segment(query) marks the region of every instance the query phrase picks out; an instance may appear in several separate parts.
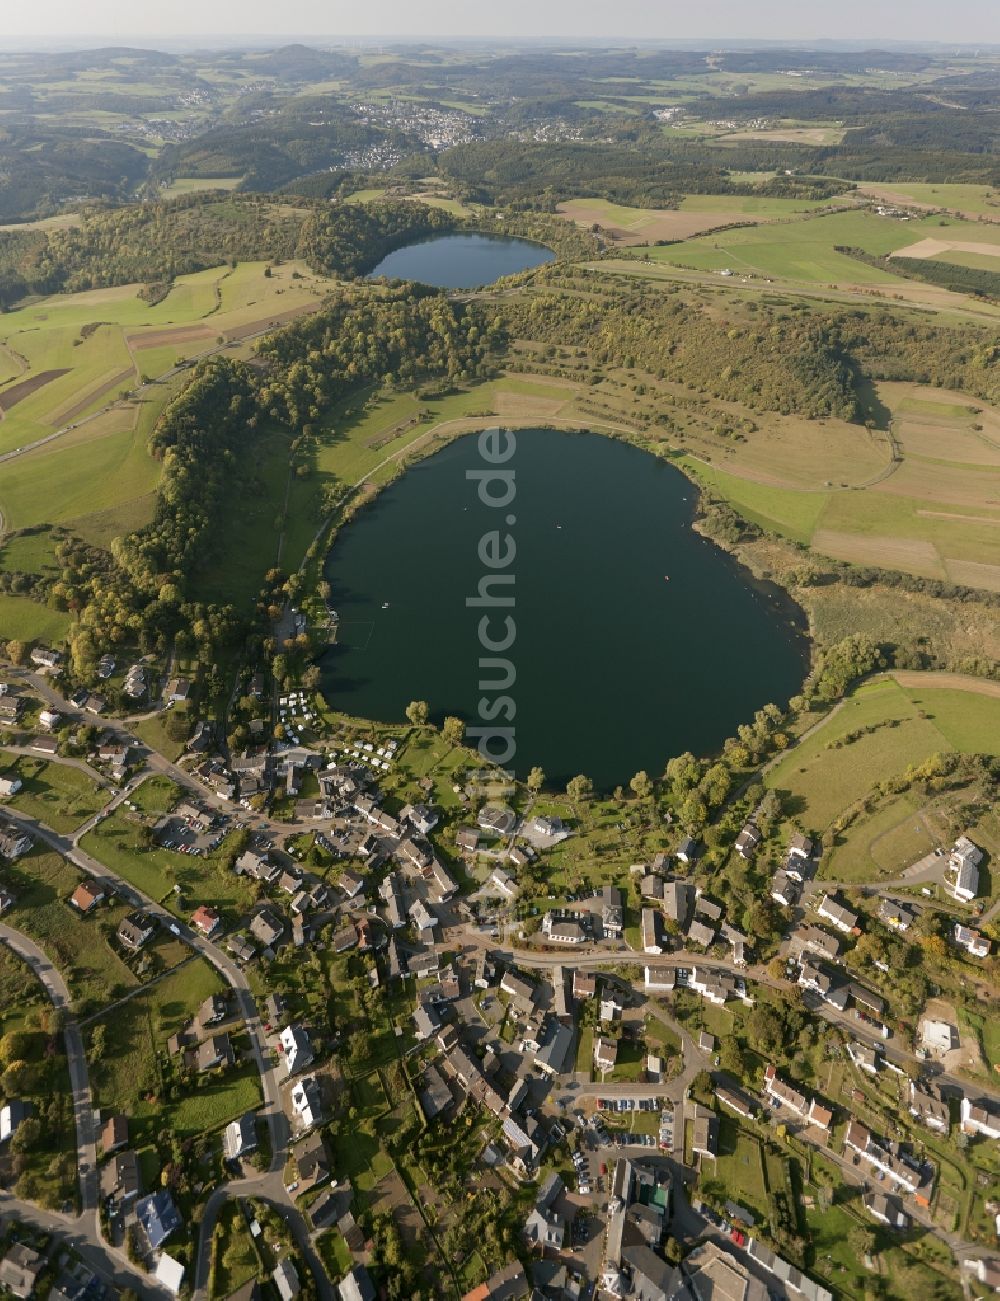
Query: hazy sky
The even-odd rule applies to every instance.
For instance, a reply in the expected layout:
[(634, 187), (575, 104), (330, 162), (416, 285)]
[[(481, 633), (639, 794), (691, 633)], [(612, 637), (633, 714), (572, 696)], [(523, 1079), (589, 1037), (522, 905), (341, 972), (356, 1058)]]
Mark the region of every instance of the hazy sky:
[(114, 0), (3, 0), (0, 40), (36, 36), (52, 41), (83, 36), (122, 42), (128, 37), (165, 37), (310, 35), (330, 38), (377, 35), (538, 37), (701, 38), (896, 40), (1000, 43), (1000, 3), (996, 0), (826, 0), (617, 0), (505, 0), (501, 3), (470, 0), (294, 0), (171, 0), (167, 4)]

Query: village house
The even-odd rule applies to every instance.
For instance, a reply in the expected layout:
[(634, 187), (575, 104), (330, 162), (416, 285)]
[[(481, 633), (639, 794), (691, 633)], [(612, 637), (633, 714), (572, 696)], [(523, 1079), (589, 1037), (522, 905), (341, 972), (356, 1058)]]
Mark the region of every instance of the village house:
[(971, 956), (978, 958), (985, 958), (989, 956), (991, 949), (990, 941), (978, 931), (955, 922), (953, 932), (954, 942)]
[(92, 879), (88, 879), (77, 886), (72, 895), (70, 901), (75, 908), (83, 914), (87, 914), (104, 901), (106, 895), (105, 888)]
[(286, 1256), (277, 1262), (271, 1274), (272, 1281), (281, 1301), (293, 1301), (301, 1293), (301, 1286), (297, 1271), (292, 1260)]
[(33, 751), (51, 758), (57, 756), (59, 752), (59, 742), (55, 737), (49, 736), (35, 736), (30, 742), (30, 747)]
[(509, 969), (504, 972), (500, 982), (500, 989), (522, 1008), (528, 1010), (533, 1006), (536, 996), (536, 991), (533, 985), (519, 976), (514, 970)]
[(716, 1098), (722, 1106), (748, 1120), (755, 1120), (759, 1110), (757, 1102), (740, 1092), (720, 1085), (715, 1087), (714, 1093)]
[(660, 994), (672, 992), (675, 988), (676, 978), (675, 969), (671, 967), (657, 968), (646, 965), (644, 969), (644, 989), (647, 994)]
[(129, 1130), (128, 1119), (123, 1115), (116, 1114), (109, 1117), (101, 1132), (101, 1145), (103, 1153), (107, 1156), (127, 1146), (129, 1139)]
[(206, 997), (201, 1004), (195, 1018), (198, 1029), (203, 1031), (224, 1021), (229, 1016), (229, 1004), (227, 996), (221, 993), (213, 993)]
[(257, 1149), (258, 1142), (256, 1133), (255, 1116), (253, 1112), (247, 1112), (227, 1125), (223, 1135), (223, 1154), (226, 1160), (236, 1160)]
[(660, 915), (657, 910), (650, 908), (643, 908), (641, 915), (641, 924), (643, 948), (644, 953), (648, 955), (658, 955), (662, 953), (662, 936), (660, 926)]
[(696, 919), (691, 922), (686, 934), (686, 938), (689, 944), (693, 944), (707, 949), (715, 942), (716, 932), (712, 927)]
[(688, 1105), (692, 1122), (692, 1153), (701, 1156), (715, 1158), (718, 1150), (718, 1118), (714, 1112), (697, 1104)]
[(863, 1202), (866, 1210), (871, 1217), (880, 1223), (892, 1229), (903, 1231), (909, 1227), (909, 1217), (904, 1211), (898, 1198), (879, 1192), (871, 1192), (864, 1195)]
[(395, 872), (390, 872), (383, 880), (379, 887), (379, 893), (386, 905), (386, 919), (392, 929), (398, 929), (406, 925), (406, 921), (400, 879)]
[(769, 1064), (765, 1070), (763, 1087), (766, 1097), (779, 1107), (787, 1108), (805, 1120), (809, 1110), (809, 1099), (779, 1077), (773, 1064)]
[(400, 810), (400, 819), (408, 822), (422, 836), (426, 836), (439, 824), (439, 816), (435, 811), (425, 804), (408, 804)]
[(124, 918), (117, 929), (117, 937), (122, 946), (133, 952), (139, 951), (152, 937), (155, 933), (157, 925), (155, 918), (148, 914), (141, 911), (134, 911)]
[(907, 931), (916, 919), (916, 912), (904, 904), (889, 898), (881, 899), (878, 913), (879, 919), (886, 926), (901, 933)]
[(708, 1001), (720, 1006), (733, 997), (746, 998), (744, 981), (725, 972), (717, 973), (704, 968), (691, 968), (687, 987)]
[[(983, 852), (966, 836), (961, 836), (955, 843), (950, 853), (946, 886), (957, 901), (968, 903), (975, 899), (979, 892), (979, 867), (983, 859)], [(953, 873), (953, 880), (947, 879)]]
[(9, 724), (16, 723), (23, 707), (23, 701), (17, 697), (4, 696), (0, 701), (0, 723)]
[(903, 1161), (873, 1136), (867, 1128), (852, 1117), (848, 1123), (844, 1137), (845, 1146), (858, 1154), (862, 1160), (881, 1172), (895, 1185), (914, 1195), (919, 1203), (926, 1205), (928, 1201), (927, 1192), (924, 1188), (926, 1177), (924, 1172)]
[(857, 1068), (873, 1076), (878, 1073), (880, 1066), (880, 1051), (876, 1046), (855, 1040), (849, 1040), (846, 1049), (848, 1055)]
[(693, 913), (695, 894), (694, 888), (690, 883), (681, 881), (671, 881), (664, 884), (663, 899), (664, 911), (667, 917), (676, 923), (679, 930), (684, 931)]
[(295, 1074), (310, 1065), (313, 1060), (313, 1052), (309, 1036), (304, 1027), (299, 1024), (292, 1024), (281, 1030), (279, 1037), (281, 1049), (284, 1054), (286, 1068), (289, 1075)]
[(281, 939), (285, 929), (285, 921), (275, 912), (269, 908), (263, 908), (252, 917), (249, 927), (251, 933), (265, 949), (273, 949), (274, 945)]
[(30, 1297), (34, 1291), (39, 1277), (46, 1267), (47, 1261), (35, 1249), (21, 1242), (14, 1242), (0, 1262), (0, 1287), (6, 1293), (23, 1300)]
[(961, 1101), (960, 1114), (960, 1121), (962, 1132), (971, 1136), (981, 1136), (995, 1140), (1000, 1138), (1000, 1111), (996, 1110), (991, 1103), (984, 1099), (973, 1101), (965, 1096)]
[(202, 1042), (195, 1051), (195, 1066), (200, 1074), (210, 1070), (230, 1067), (234, 1061), (234, 1054), (228, 1033), (223, 1032), (211, 1036)]
[(53, 670), (61, 663), (62, 657), (60, 653), (45, 646), (35, 646), (30, 653), (30, 661), (37, 667), (43, 670)]
[(818, 915), (844, 934), (851, 934), (858, 928), (858, 915), (849, 909), (834, 896), (825, 893), (817, 909)]
[(697, 846), (695, 840), (686, 835), (680, 842), (675, 852), (676, 858), (686, 864), (693, 863), (697, 856)]
[(623, 931), (623, 909), (621, 891), (613, 885), (604, 885), (601, 897), (601, 911), (602, 933), (605, 939), (617, 940), (621, 938)]
[(614, 1069), (617, 1060), (618, 1048), (617, 1040), (597, 1036), (594, 1040), (593, 1054), (595, 1067), (604, 1072)]
[(298, 1080), (291, 1091), (290, 1097), (293, 1114), (300, 1129), (308, 1129), (319, 1123), (322, 1118), (321, 1096), (318, 1084), (314, 1076), (306, 1076)]
[(182, 1221), (168, 1189), (162, 1189), (138, 1200), (135, 1207), (135, 1216), (144, 1232), (151, 1250), (157, 1251), (170, 1236), (182, 1227)]
[(797, 983), (799, 987), (817, 993), (824, 1002), (840, 1011), (845, 1010), (850, 994), (850, 987), (807, 959), (803, 959), (800, 965)]
[(782, 906), (791, 907), (797, 903), (801, 895), (802, 889), (801, 883), (784, 871), (779, 870), (772, 878), (770, 886), (770, 892), (772, 900)]
[(840, 953), (840, 941), (821, 928), (811, 925), (805, 925), (796, 929), (789, 938), (789, 953), (792, 958), (799, 958), (803, 952), (809, 952), (832, 961), (838, 961)]
[(266, 852), (262, 855), (250, 850), (245, 850), (237, 859), (234, 865), (235, 872), (239, 875), (245, 875), (258, 882), (267, 883), (273, 882), (280, 874), (281, 868), (276, 864), (270, 864)]
[(34, 843), (33, 838), (14, 823), (0, 818), (0, 857), (13, 861), (30, 851)]
[(496, 868), (492, 873), (487, 884), (509, 901), (513, 900), (519, 892), (519, 888), (515, 880), (501, 868)]
[(437, 905), (449, 900), (457, 890), (457, 884), (442, 863), (435, 858), (430, 865), (431, 885), (433, 900)]
[(592, 998), (596, 995), (596, 989), (597, 979), (595, 973), (581, 968), (574, 969), (572, 991), (574, 999), (583, 1001)]
[(734, 847), (737, 853), (746, 860), (752, 859), (762, 840), (762, 836), (758, 828), (752, 821), (748, 821), (741, 830), (735, 842)]
[(221, 925), (221, 917), (217, 910), (209, 906), (201, 905), (196, 910), (192, 916), (191, 923), (193, 927), (207, 937), (213, 936)]
[(919, 1084), (911, 1079), (909, 1091), (909, 1113), (926, 1127), (936, 1132), (948, 1135), (950, 1128), (950, 1109), (938, 1086), (930, 1080)]

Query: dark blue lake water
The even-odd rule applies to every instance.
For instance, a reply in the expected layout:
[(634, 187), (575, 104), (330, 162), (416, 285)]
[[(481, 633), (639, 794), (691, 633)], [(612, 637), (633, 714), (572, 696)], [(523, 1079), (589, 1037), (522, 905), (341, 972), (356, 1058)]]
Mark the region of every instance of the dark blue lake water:
[(481, 709), (478, 624), (483, 611), (465, 606), (486, 570), (476, 549), (484, 533), (497, 528), (515, 539), (516, 642), (506, 654), (515, 666), (516, 772), (540, 763), (553, 783), (582, 771), (606, 790), (643, 768), (658, 775), (669, 757), (686, 751), (709, 754), (769, 700), (783, 705), (800, 688), (806, 669), (806, 641), (795, 624), (797, 608), (764, 592), (734, 560), (692, 530), (696, 490), (676, 468), (632, 446), (597, 434), (519, 429), (509, 467), (515, 471), (516, 498), (507, 510), (484, 506), (466, 472), (484, 467), (475, 435), (463, 437), (411, 469), (343, 530), (327, 560), (326, 573), (341, 620), (339, 643), (323, 657), (324, 688), (335, 707), (363, 717), (402, 722), (408, 701), (426, 699), (436, 720), (454, 712), (474, 723)]
[(477, 234), (454, 234), (435, 237), (408, 245), (389, 254), (373, 269), (369, 276), (408, 279), (441, 288), (466, 289), (488, 284), (502, 277), (554, 260), (554, 253), (542, 245), (520, 239)]

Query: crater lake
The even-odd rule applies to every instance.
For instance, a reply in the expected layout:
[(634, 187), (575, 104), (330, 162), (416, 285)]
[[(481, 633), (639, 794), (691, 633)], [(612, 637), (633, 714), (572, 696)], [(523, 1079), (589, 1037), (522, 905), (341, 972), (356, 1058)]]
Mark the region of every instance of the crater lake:
[(322, 656), (323, 688), (333, 707), (361, 717), (403, 723), (408, 702), (426, 699), (436, 722), (449, 713), (479, 723), (481, 691), (479, 623), (485, 610), (466, 605), (489, 570), (480, 558), (480, 540), (493, 529), (514, 538), (514, 608), (492, 611), (494, 636), (507, 612), (516, 621), (516, 641), (505, 653), (517, 675), (507, 693), (516, 703), (516, 757), (511, 765), (521, 776), (538, 763), (554, 786), (581, 772), (607, 791), (642, 768), (659, 775), (667, 758), (685, 751), (708, 755), (768, 701), (783, 705), (801, 687), (809, 657), (799, 608), (755, 583), (747, 571), (693, 529), (697, 490), (677, 468), (631, 445), (601, 435), (540, 428), (515, 431), (516, 449), (503, 468), (513, 470), (516, 496), (506, 509), (484, 505), (467, 473), (485, 469), (476, 434), (462, 436), (412, 467), (342, 529), (325, 563), (332, 607), (339, 616), (337, 643)]
[(469, 289), (492, 283), (498, 279), (554, 260), (554, 253), (543, 245), (522, 239), (473, 233), (437, 236), (412, 243), (391, 252), (371, 271), (369, 278), (384, 277), (410, 280), (445, 289)]

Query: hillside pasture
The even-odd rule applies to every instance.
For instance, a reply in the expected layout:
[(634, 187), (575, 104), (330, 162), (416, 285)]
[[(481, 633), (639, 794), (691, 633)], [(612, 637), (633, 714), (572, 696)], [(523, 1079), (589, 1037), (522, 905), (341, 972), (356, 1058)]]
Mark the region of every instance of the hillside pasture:
[(558, 205), (556, 211), (584, 229), (590, 229), (595, 223), (603, 227), (617, 244), (653, 244), (658, 241), (677, 242), (723, 227), (744, 224), (748, 221), (769, 221), (781, 216), (807, 211), (812, 205), (807, 201), (731, 195), (699, 195), (684, 197), (678, 209), (646, 208), (629, 207), (598, 198), (571, 199)]
[(950, 751), (1000, 753), (1000, 696), (936, 684), (935, 675), (908, 675), (901, 682), (886, 676), (860, 686), (815, 732), (791, 750), (765, 775), (766, 786), (784, 792), (786, 812), (815, 833), (822, 833), (843, 812), (865, 796), (877, 782), (933, 755)]
[[(788, 283), (890, 286), (905, 283), (888, 268), (876, 267), (839, 252), (837, 248), (857, 248), (882, 259), (930, 235), (951, 240), (977, 239), (980, 226), (954, 219), (923, 218), (906, 222), (878, 216), (863, 210), (821, 213), (705, 235), (679, 244), (651, 250), (653, 260), (703, 271), (731, 271)], [(949, 235), (942, 236), (942, 226), (948, 227)]]

